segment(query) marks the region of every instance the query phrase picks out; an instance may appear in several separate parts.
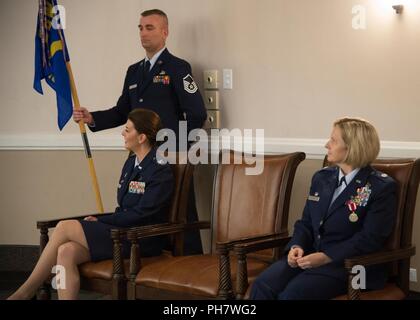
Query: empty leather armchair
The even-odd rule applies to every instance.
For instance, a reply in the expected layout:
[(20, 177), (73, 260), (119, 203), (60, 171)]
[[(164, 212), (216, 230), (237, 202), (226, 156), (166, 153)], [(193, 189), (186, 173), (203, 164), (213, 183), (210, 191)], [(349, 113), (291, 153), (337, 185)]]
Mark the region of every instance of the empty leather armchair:
[[(225, 299), (234, 298), (235, 294), (233, 288), (236, 281), (237, 267), (237, 258), (230, 253), (234, 245), (267, 238), (277, 235), (287, 235), (289, 204), (292, 186), (297, 166), (306, 156), (301, 152), (261, 157), (264, 164), (264, 171), (258, 175), (246, 175), (246, 169), (251, 166), (245, 163), (243, 154), (241, 164), (236, 164), (233, 160), (235, 153), (229, 152), (230, 164), (219, 164), (216, 176), (213, 199), (212, 250), (210, 254), (172, 257), (149, 265), (138, 264), (138, 252), (137, 241), (142, 238), (162, 234), (180, 234), (188, 228), (201, 228), (210, 227), (210, 223), (200, 222), (193, 224), (181, 224), (148, 232), (142, 230), (130, 231), (128, 235), (132, 242), (132, 252), (137, 258), (131, 260), (128, 293), (128, 299), (149, 299), (154, 298), (167, 299)], [(248, 258), (246, 272), (251, 279), (255, 277), (277, 257), (277, 249), (258, 251)]]

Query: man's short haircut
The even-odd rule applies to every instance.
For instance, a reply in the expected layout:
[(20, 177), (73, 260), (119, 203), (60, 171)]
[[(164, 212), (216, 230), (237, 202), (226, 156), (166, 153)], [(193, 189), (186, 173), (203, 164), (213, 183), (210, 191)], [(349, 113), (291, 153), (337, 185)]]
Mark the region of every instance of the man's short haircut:
[(166, 13), (159, 9), (150, 9), (152, 10), (147, 10), (142, 12), (141, 15), (143, 17), (151, 16), (152, 15), (156, 15), (161, 16), (164, 20), (167, 27), (168, 25), (168, 18), (166, 14)]

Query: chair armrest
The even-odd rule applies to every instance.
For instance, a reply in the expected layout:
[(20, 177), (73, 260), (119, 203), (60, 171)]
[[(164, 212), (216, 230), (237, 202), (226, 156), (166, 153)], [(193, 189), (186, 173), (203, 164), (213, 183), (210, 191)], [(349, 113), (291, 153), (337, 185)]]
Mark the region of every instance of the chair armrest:
[(106, 216), (111, 214), (113, 213), (107, 213), (105, 214), (90, 214), (78, 216), (70, 217), (66, 217), (58, 219), (45, 220), (37, 221), (37, 229), (45, 228), (49, 229), (50, 228), (54, 228), (60, 221), (65, 220), (76, 220), (84, 218), (90, 216)]
[(259, 236), (255, 236), (242, 238), (230, 241), (222, 242), (217, 242), (216, 245), (216, 250), (231, 250), (234, 246), (244, 244), (251, 243), (262, 240), (270, 239), (274, 237), (286, 237), (288, 234), (288, 232), (285, 232), (281, 233), (272, 233)]
[(253, 252), (271, 248), (280, 247), (284, 246), (290, 241), (291, 237), (288, 236), (288, 232), (282, 232), (284, 233), (274, 234), (265, 238), (261, 237), (253, 241), (249, 241), (242, 243), (238, 243), (233, 246), (233, 250), (237, 258), (236, 288), (236, 298), (240, 300), (244, 298), (247, 289), (249, 285), (248, 279), (247, 260), (247, 254)]
[(400, 260), (411, 257), (411, 256), (415, 255), (416, 249), (415, 251), (415, 246), (411, 246), (406, 248), (379, 252), (345, 259), (344, 264), (346, 269), (350, 272), (354, 265), (359, 265), (368, 266), (386, 263)]
[(123, 228), (119, 228), (111, 229), (111, 238), (114, 239), (120, 239), (121, 236), (127, 236), (129, 232), (137, 232), (144, 229), (145, 230), (147, 230), (162, 227), (167, 226), (172, 224), (170, 223), (163, 223), (161, 224), (147, 225), (139, 227)]
[(150, 237), (164, 235), (174, 234), (183, 232), (188, 230), (195, 229), (206, 229), (210, 228), (210, 221), (200, 221), (202, 222), (186, 223), (169, 223), (158, 225), (154, 225), (154, 227), (148, 226), (144, 226), (130, 229), (127, 231), (128, 239), (131, 240), (137, 240)]
[[(133, 282), (137, 274), (141, 268), (141, 258), (139, 250), (139, 245), (138, 240), (145, 238), (156, 236), (167, 235), (181, 233), (187, 230), (193, 229), (210, 228), (210, 222), (206, 221), (205, 222), (185, 223), (165, 223), (158, 225), (151, 225), (133, 228), (130, 229), (126, 232), (128, 240), (131, 242), (130, 265), (129, 280)], [(181, 249), (181, 255), (182, 253), (182, 247)]]
[(235, 244), (233, 247), (233, 251), (237, 254), (241, 255), (266, 249), (285, 246), (292, 238), (286, 233), (282, 233), (280, 234), (275, 234), (270, 237), (264, 239), (260, 239), (252, 242)]

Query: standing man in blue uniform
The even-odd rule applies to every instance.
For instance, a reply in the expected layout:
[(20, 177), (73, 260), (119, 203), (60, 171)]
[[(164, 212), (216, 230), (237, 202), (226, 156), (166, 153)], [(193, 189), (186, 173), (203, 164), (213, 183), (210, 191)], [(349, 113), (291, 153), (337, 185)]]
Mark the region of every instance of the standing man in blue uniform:
[[(157, 9), (144, 11), (141, 15), (139, 27), (141, 43), (146, 52), (146, 57), (128, 68), (125, 79), (122, 93), (115, 107), (107, 110), (92, 112), (83, 107), (73, 112), (73, 119), (77, 122), (81, 120), (88, 124), (90, 130), (94, 132), (123, 125), (127, 120), (127, 116), (132, 109), (139, 108), (149, 109), (157, 113), (160, 117), (164, 128), (173, 130), (178, 140), (188, 138), (178, 136), (180, 121), (187, 121), (187, 131), (202, 127), (207, 116), (202, 97), (198, 88), (192, 76), (191, 66), (188, 62), (170, 54), (166, 46), (166, 40), (169, 34), (168, 19), (164, 12)], [(185, 254), (202, 252), (200, 236), (198, 231), (185, 236)], [(188, 221), (197, 221), (197, 212), (195, 206), (194, 191), (192, 190), (189, 203)]]

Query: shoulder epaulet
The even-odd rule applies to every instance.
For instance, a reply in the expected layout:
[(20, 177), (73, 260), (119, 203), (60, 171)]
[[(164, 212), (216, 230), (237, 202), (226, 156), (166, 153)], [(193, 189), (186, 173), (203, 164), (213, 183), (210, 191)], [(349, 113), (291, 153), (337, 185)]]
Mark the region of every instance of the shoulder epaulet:
[(158, 159), (160, 160), (155, 160), (157, 164), (162, 165), (166, 164), (166, 162), (162, 159)]
[(373, 170), (371, 173), (371, 175), (376, 177), (382, 180), (386, 180), (390, 178), (388, 174), (381, 172), (377, 170)]
[(144, 59), (139, 61), (138, 61), (134, 63), (129, 66), (127, 72), (136, 70), (137, 69), (141, 66), (142, 66)]
[(180, 66), (184, 67), (189, 65), (189, 62), (181, 58), (177, 57), (173, 55), (171, 55), (169, 56), (172, 61), (172, 64), (173, 62), (175, 66), (180, 67)]
[(387, 183), (395, 180), (392, 177), (387, 174), (380, 171), (374, 169), (370, 174), (372, 178), (376, 179), (385, 183)]
[(319, 172), (332, 172), (336, 171), (336, 167), (334, 166), (327, 166), (323, 167), (320, 171), (319, 169)]
[(157, 157), (156, 154), (153, 158), (153, 162), (159, 165), (163, 165), (167, 163), (168, 162), (164, 161), (166, 160), (160, 157)]

